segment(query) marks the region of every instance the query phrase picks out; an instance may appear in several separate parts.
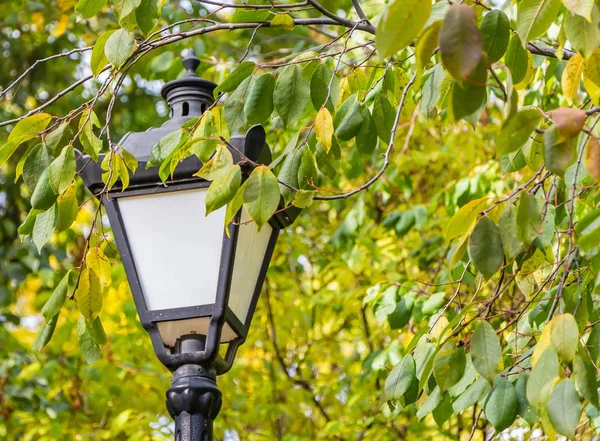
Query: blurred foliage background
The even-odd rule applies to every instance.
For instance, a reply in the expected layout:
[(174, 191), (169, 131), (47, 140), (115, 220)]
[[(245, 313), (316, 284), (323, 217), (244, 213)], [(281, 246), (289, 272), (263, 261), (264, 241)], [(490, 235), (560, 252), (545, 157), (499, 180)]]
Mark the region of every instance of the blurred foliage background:
[[(370, 190), (347, 200), (314, 203), (280, 237), (248, 339), (239, 352), (232, 370), (218, 380), (225, 401), (216, 425), (217, 438), (228, 441), (397, 440), (488, 439), (494, 431), (476, 406), (454, 414), (445, 410), (418, 420), (416, 407), (387, 404), (384, 384), (393, 366), (401, 360), (416, 332), (427, 324), (435, 325), (442, 311), (452, 320), (463, 305), (481, 306), (489, 299), (493, 289), (465, 265), (449, 265), (449, 246), (444, 237), (449, 221), (459, 208), (480, 197), (500, 198), (536, 172), (498, 159), (491, 141), (503, 119), (499, 104), (492, 100), (481, 116), (477, 132), (468, 123), (449, 124), (446, 112), (414, 124), (410, 119), (418, 103), (410, 101), (400, 128), (412, 131), (411, 147), (400, 145), (386, 174)], [(164, 407), (164, 395), (171, 377), (155, 358), (147, 333), (140, 327), (119, 256), (110, 245), (103, 249), (112, 262), (112, 285), (105, 289), (101, 319), (109, 339), (99, 360), (88, 365), (77, 344), (78, 305), (68, 299), (51, 342), (36, 356), (31, 349), (43, 320), (40, 310), (68, 269), (80, 265), (96, 203), (80, 182), (76, 193), (82, 208), (71, 228), (56, 234), (39, 254), (31, 239), (21, 240), (17, 230), (30, 209), (30, 192), (21, 180), (15, 181), (16, 167), (25, 146), (0, 171), (0, 439), (32, 441), (61, 440), (171, 440), (173, 427)], [(119, 92), (111, 126), (114, 138), (162, 124), (169, 111), (159, 95), (161, 84), (182, 74), (181, 52), (193, 45), (202, 62), (198, 74), (219, 84), (244, 55), (255, 61), (268, 62), (304, 51), (329, 38), (310, 28), (297, 27), (294, 32), (271, 29), (216, 32), (154, 51), (134, 65)], [(5, 86), (36, 61), (64, 51), (92, 45), (102, 33), (119, 27), (110, 11), (92, 20), (78, 21), (73, 11), (76, 0), (4, 1), (0, 4), (1, 85)], [(62, 91), (75, 80), (89, 74), (89, 53), (77, 53), (38, 65), (0, 106), (0, 121), (19, 117)], [(546, 88), (526, 90), (523, 101), (554, 108), (561, 102), (556, 93), (565, 63), (557, 60), (544, 65), (534, 58)], [(365, 171), (372, 171), (375, 161), (344, 153), (339, 160), (338, 188), (354, 188), (364, 182)], [(51, 114), (64, 115), (94, 95), (100, 83), (95, 80), (70, 92), (47, 109)], [(211, 12), (188, 0), (163, 2), (161, 24), (171, 23)], [(267, 126), (269, 144), (276, 153), (283, 152), (293, 135), (276, 119)], [(542, 433), (519, 419), (514, 439), (537, 439)], [(328, 0), (321, 2), (325, 7), (350, 13), (351, 1)], [(382, 1), (369, 0), (362, 3), (367, 16), (376, 16), (384, 5)], [(460, 277), (458, 308), (446, 309)], [(499, 304), (499, 310), (521, 306), (510, 295)], [(98, 115), (105, 112), (109, 100), (101, 96), (96, 107)], [(594, 424), (582, 429), (581, 439), (591, 439)], [(408, 315), (400, 298), (411, 297)], [(0, 143), (8, 136), (9, 128), (0, 128)], [(218, 12), (227, 21), (231, 12)], [(489, 215), (498, 219), (499, 209)]]

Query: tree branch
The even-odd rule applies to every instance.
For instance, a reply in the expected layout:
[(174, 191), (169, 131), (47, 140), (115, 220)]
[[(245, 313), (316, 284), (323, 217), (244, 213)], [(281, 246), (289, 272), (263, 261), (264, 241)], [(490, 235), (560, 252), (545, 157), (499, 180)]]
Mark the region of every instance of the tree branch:
[(308, 1), (304, 1), (299, 3), (281, 4), (262, 5), (240, 4), (232, 4), (220, 2), (212, 0), (195, 0), (198, 2), (203, 4), (207, 4), (217, 6), (224, 8), (242, 9), (259, 10), (286, 9), (291, 9), (310, 5)]
[(307, 0), (310, 5), (312, 6), (324, 15), (335, 21), (338, 24), (347, 27), (359, 29), (363, 30), (372, 34), (375, 34), (375, 27), (369, 24), (364, 24), (364, 29), (359, 28), (361, 27), (356, 27), (357, 23), (353, 21), (336, 15), (331, 12), (325, 8), (316, 0)]
[(352, 0), (353, 5), (358, 15), (361, 20), (368, 24), (372, 24), (370, 22), (364, 13), (360, 5), (359, 0)]

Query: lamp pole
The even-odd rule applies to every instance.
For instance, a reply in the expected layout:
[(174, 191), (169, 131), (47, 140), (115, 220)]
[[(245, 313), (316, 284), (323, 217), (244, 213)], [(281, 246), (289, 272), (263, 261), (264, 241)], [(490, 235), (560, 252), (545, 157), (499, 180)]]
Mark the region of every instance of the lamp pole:
[[(175, 441), (213, 441), (213, 421), (217, 416), (222, 406), (222, 395), (216, 383), (216, 373), (214, 369), (196, 364), (184, 364), (173, 372), (172, 384), (166, 394), (167, 408), (175, 423)], [(202, 337), (190, 335), (182, 338), (179, 344), (181, 353), (189, 353), (204, 350), (204, 342)]]

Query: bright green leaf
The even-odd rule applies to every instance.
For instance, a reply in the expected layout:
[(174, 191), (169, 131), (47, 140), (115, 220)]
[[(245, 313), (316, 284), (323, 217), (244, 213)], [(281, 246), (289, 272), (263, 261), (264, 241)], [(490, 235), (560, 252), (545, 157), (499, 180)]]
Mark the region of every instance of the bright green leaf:
[(416, 0), (393, 0), (385, 9), (377, 27), (375, 40), (377, 48), (382, 57), (388, 57), (393, 55), (408, 46), (419, 33), (423, 27), (429, 16), (431, 11), (431, 3), (426, 1)]
[(276, 178), (268, 167), (264, 166), (260, 166), (255, 168), (245, 184), (244, 197), (244, 206), (252, 219), (257, 225), (259, 231), (263, 225), (268, 222), (277, 209), (280, 199), (279, 185)]

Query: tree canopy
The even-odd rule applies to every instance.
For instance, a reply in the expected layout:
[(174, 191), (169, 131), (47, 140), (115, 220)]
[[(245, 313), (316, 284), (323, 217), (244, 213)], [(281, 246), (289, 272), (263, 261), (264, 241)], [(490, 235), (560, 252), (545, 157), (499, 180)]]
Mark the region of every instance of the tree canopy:
[[(78, 153), (105, 155), (105, 192), (119, 182), (125, 187), (137, 167), (158, 166), (165, 182), (181, 160), (194, 154), (204, 163), (197, 174), (212, 181), (207, 211), (225, 207), (234, 215), (243, 205), (258, 229), (275, 213), (274, 199), (303, 210), (298, 220), (281, 234), (247, 342), (241, 349), (230, 373), (219, 378), (225, 401), (215, 429), (220, 440), (487, 440), (501, 433), (515, 439), (591, 439), (599, 430), (598, 364), (600, 360), (600, 216), (598, 184), (600, 177), (600, 4), (593, 0), (365, 0), (243, 1), (191, 0), (4, 0), (0, 16), (3, 63), (0, 82), (0, 438), (12, 440), (101, 439), (127, 440), (170, 439), (172, 428), (163, 403), (169, 380), (138, 320), (114, 238), (100, 205), (79, 179), (75, 164)], [(162, 84), (183, 74), (180, 58), (191, 47), (202, 61), (197, 74), (218, 84), (214, 105), (156, 144), (148, 164), (139, 164), (118, 142), (125, 133), (160, 125), (168, 116), (168, 108), (158, 93)], [(229, 149), (230, 135), (262, 123), (274, 156), (272, 164), (253, 164), (250, 177), (243, 183)]]

